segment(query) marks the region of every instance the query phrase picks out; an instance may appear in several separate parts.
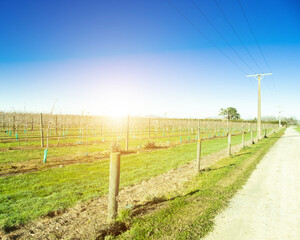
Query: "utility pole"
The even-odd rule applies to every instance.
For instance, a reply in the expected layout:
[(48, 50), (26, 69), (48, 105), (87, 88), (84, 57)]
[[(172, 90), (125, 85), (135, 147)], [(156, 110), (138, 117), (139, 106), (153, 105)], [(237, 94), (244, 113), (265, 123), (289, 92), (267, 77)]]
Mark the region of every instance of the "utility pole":
[(272, 73), (267, 73), (265, 74), (260, 74), (248, 75), (245, 77), (254, 77), (256, 78), (257, 76), (258, 82), (258, 109), (257, 126), (257, 136), (259, 141), (261, 138), (261, 76), (272, 75)]
[(279, 123), (279, 129), (281, 126), (281, 114), (282, 110), (281, 112), (281, 106), (277, 106), (278, 110), (278, 115), (279, 113), (278, 117)]

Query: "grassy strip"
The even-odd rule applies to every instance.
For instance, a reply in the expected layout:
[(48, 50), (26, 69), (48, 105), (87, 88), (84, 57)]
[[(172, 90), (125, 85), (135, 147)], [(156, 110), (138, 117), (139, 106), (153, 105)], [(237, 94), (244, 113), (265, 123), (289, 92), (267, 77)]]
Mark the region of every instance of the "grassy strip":
[[(279, 136), (283, 135), (284, 129), (267, 139), (263, 139), (258, 143), (241, 151), (238, 155), (223, 159), (217, 163), (210, 169), (199, 174), (190, 182), (186, 186), (187, 191), (180, 196), (176, 196), (168, 199), (161, 200), (166, 203), (166, 207), (156, 213), (142, 217), (131, 217), (135, 215), (135, 209), (122, 212), (121, 224), (126, 225), (129, 230), (116, 237), (112, 234), (105, 239), (198, 239), (204, 236), (213, 229), (213, 220), (220, 210), (227, 206), (229, 200), (244, 184), (256, 166), (273, 144), (277, 141)], [(141, 213), (141, 208), (136, 211)]]
[[(72, 159), (74, 155), (83, 156), (85, 155), (85, 152), (90, 153), (104, 152), (110, 149), (111, 142), (113, 141), (113, 138), (107, 139), (103, 142), (98, 139), (99, 144), (93, 144), (89, 143), (94, 139), (90, 138), (88, 144), (86, 148), (85, 138), (83, 143), (81, 143), (81, 138), (73, 142), (79, 145), (65, 146), (61, 145), (61, 146), (54, 145), (49, 147), (48, 152), (48, 161), (51, 161), (51, 158), (60, 157), (64, 157), (67, 159)], [(23, 146), (24, 149), (10, 149), (13, 144), (16, 148), (18, 143), (0, 143), (0, 148), (6, 149), (8, 151), (0, 151), (0, 168), (2, 164), (6, 164), (10, 163), (21, 162), (25, 164), (31, 160), (36, 160), (40, 159), (42, 163), (44, 149), (40, 148), (27, 148)], [(175, 137), (170, 137), (150, 139), (159, 145), (162, 144), (162, 145), (167, 144), (168, 141), (179, 144), (180, 139), (179, 135)], [(129, 144), (130, 149), (137, 149), (139, 145), (143, 146), (150, 140), (146, 139), (148, 138), (140, 140), (136, 139), (130, 139)], [(188, 142), (189, 136), (183, 136), (182, 139), (183, 142)], [(191, 142), (195, 140), (196, 136), (191, 134), (190, 139)], [(120, 141), (121, 146), (125, 148), (125, 141)], [(246, 137), (250, 138), (250, 134), (247, 134)]]
[[(14, 226), (22, 224), (53, 211), (65, 209), (74, 205), (80, 201), (85, 201), (98, 196), (106, 194), (108, 190), (109, 160), (105, 160), (86, 164), (77, 164), (71, 165), (61, 168), (57, 168), (31, 173), (8, 177), (0, 178), (0, 227), (8, 230)], [(196, 143), (191, 143), (172, 148), (131, 155), (123, 156), (121, 166), (121, 188), (161, 174), (179, 166), (188, 163), (196, 158)], [(224, 149), (227, 145), (227, 138), (222, 138), (202, 142), (203, 155), (207, 155)], [(241, 136), (234, 136), (232, 140), (233, 145), (241, 143)]]

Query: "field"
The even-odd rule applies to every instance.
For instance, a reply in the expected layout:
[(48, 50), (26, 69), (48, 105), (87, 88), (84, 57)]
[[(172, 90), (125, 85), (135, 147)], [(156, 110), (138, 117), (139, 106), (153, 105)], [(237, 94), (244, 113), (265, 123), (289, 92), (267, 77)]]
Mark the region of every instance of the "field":
[[(6, 231), (11, 231), (16, 227), (42, 216), (71, 207), (78, 203), (107, 194), (108, 190), (109, 162), (109, 153), (113, 147), (122, 152), (120, 188), (129, 186), (158, 175), (192, 161), (196, 158), (196, 139), (202, 138), (202, 156), (217, 152), (227, 147), (227, 132), (233, 133), (232, 146), (242, 143), (241, 133), (245, 131), (246, 141), (251, 138), (250, 130), (255, 130), (255, 124), (246, 122), (231, 122), (212, 120), (180, 119), (127, 118), (119, 119), (79, 116), (57, 116), (45, 115), (42, 122), (43, 127), (41, 129), (40, 114), (3, 114), (2, 128), (0, 144), (0, 227)], [(268, 134), (274, 131), (277, 126), (270, 124), (264, 124), (264, 128)], [(47, 156), (45, 159), (45, 149), (47, 149)], [(44, 146), (40, 147), (42, 141)]]

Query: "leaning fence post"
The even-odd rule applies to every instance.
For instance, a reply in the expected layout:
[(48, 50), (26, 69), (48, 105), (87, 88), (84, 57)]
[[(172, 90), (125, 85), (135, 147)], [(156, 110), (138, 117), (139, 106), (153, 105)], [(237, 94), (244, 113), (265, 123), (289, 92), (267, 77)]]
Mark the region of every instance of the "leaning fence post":
[(110, 222), (114, 220), (117, 217), (118, 207), (117, 197), (119, 192), (120, 172), (120, 153), (111, 153), (110, 158), (110, 168), (109, 187), (108, 206), (108, 221)]
[(231, 153), (231, 133), (229, 133), (228, 136), (228, 154), (230, 157)]

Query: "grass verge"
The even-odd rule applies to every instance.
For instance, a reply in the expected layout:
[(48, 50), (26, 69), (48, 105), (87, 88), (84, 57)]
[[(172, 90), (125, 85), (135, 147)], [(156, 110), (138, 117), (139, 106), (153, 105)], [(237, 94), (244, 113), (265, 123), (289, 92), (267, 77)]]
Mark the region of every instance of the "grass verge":
[(116, 225), (128, 230), (120, 234), (120, 229), (116, 230), (117, 235), (112, 231), (106, 234), (106, 236), (102, 235), (98, 238), (113, 239), (198, 239), (204, 236), (213, 229), (213, 220), (220, 210), (226, 207), (231, 197), (242, 187), (257, 165), (270, 148), (279, 138), (284, 133), (283, 129), (266, 139), (262, 139), (259, 143), (246, 148), (234, 156), (223, 159), (210, 168), (198, 175), (191, 181), (186, 184), (186, 191), (182, 195), (172, 196), (166, 199), (159, 199), (146, 205), (152, 204), (157, 205), (165, 203), (165, 207), (161, 210), (155, 211), (152, 214), (140, 208), (134, 208), (121, 213), (121, 216)]

